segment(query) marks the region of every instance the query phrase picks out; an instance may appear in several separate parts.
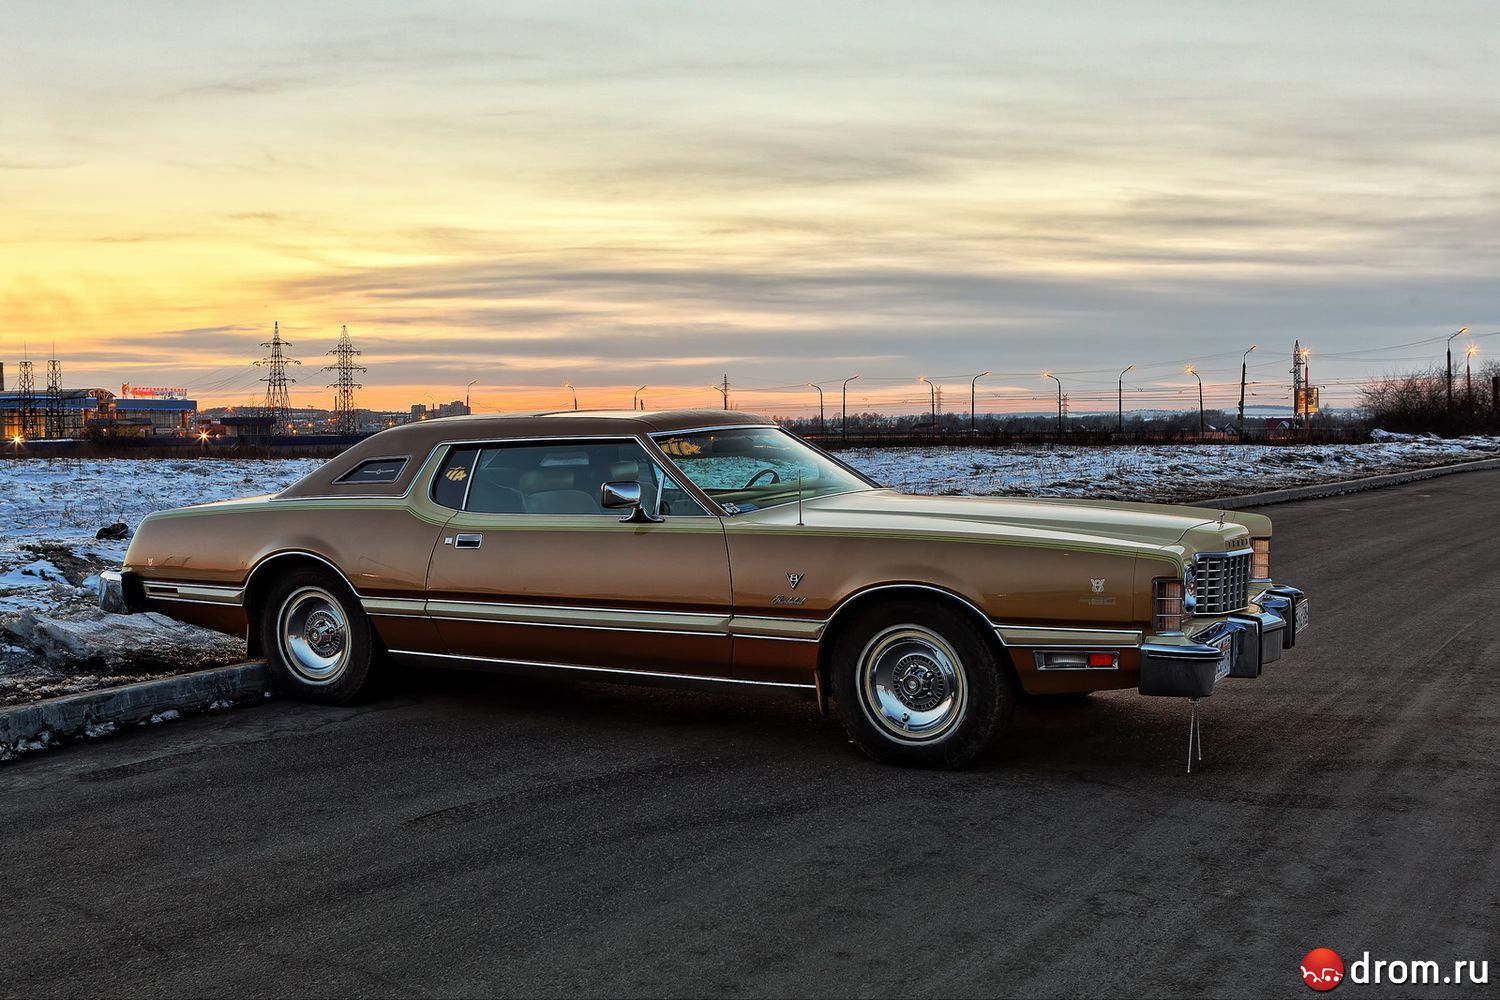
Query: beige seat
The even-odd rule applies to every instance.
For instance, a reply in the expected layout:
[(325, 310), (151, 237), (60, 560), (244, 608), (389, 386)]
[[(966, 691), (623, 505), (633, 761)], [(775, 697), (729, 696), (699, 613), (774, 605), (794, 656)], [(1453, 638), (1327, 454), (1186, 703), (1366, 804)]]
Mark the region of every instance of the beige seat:
[(520, 485), (526, 512), (548, 514), (589, 514), (600, 513), (601, 509), (596, 498), (575, 487), (575, 475), (572, 470), (559, 468), (532, 469), (521, 476)]

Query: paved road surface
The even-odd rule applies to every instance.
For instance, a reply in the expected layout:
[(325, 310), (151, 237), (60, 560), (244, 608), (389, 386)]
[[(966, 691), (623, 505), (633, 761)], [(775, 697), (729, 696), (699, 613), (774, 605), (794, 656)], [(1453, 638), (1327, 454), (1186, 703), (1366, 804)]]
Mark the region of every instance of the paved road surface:
[[(530, 994), (1304, 995), (1297, 962), (1313, 946), (1396, 959), (1489, 959), (1500, 982), (1500, 733), (1495, 681), (1500, 665), (1500, 474), (1486, 471), (1349, 497), (1277, 506), (1276, 573), (1312, 593), (1316, 629), (1264, 679), (1229, 682), (1207, 705), (1205, 771), (1183, 774), (1187, 706), (1120, 693), (1063, 709), (1024, 708), (984, 764), (956, 775), (904, 771), (870, 764), (802, 703), (455, 675), (381, 704), (344, 711), (285, 703), (194, 719), (30, 757), (0, 768), (0, 995)], [(1343, 994), (1424, 993), (1424, 989), (1344, 986)]]

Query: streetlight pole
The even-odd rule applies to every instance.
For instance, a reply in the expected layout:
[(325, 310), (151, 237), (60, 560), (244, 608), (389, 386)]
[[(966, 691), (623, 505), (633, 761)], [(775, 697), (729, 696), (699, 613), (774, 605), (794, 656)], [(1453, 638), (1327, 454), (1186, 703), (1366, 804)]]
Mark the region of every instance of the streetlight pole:
[(805, 386), (813, 388), (817, 391), (819, 400), (819, 431), (820, 435), (825, 434), (826, 430), (824, 414), (824, 393), (821, 387), (814, 383), (806, 383)]
[(974, 376), (971, 380), (971, 402), (970, 425), (970, 436), (972, 441), (976, 436), (976, 388), (978, 379), (990, 375), (991, 371), (986, 371)]
[(925, 376), (920, 376), (919, 381), (929, 385), (931, 404), (931, 416), (932, 428), (935, 435), (937, 431), (937, 417), (935, 391), (935, 385)]
[(1063, 390), (1062, 384), (1059, 378), (1048, 371), (1044, 371), (1040, 374), (1045, 378), (1052, 378), (1057, 384), (1058, 420), (1058, 432), (1060, 436), (1065, 432), (1063, 412), (1063, 400), (1062, 396)]
[(708, 387), (721, 394), (723, 398), (723, 408), (727, 410), (727, 389), (717, 384), (710, 384)]
[(642, 385), (633, 393), (632, 400), (632, 407), (633, 411), (637, 409), (643, 409), (643, 405), (639, 403), (639, 395), (648, 385)]
[(1247, 376), (1248, 354), (1256, 350), (1258, 345), (1252, 345), (1242, 356), (1242, 369), (1238, 413), (1238, 437), (1239, 443), (1244, 443), (1245, 437), (1244, 425), (1245, 421), (1245, 399)]
[(1123, 433), (1123, 376), (1135, 367), (1132, 363), (1127, 368), (1120, 372), (1117, 387), (1118, 392), (1117, 405), (1117, 432)]
[(1455, 338), (1467, 332), (1468, 328), (1464, 327), (1447, 338), (1447, 372), (1446, 383), (1447, 409), (1451, 413), (1453, 406), (1453, 383), (1452, 342)]
[(1203, 387), (1201, 377), (1193, 365), (1189, 365), (1184, 369), (1188, 373), (1194, 375), (1198, 382), (1199, 406), (1199, 433), (1200, 439), (1204, 436), (1205, 428)]
[(576, 390), (571, 383), (564, 383), (564, 388), (569, 389), (572, 394), (573, 410), (577, 411), (579, 407), (577, 397)]
[(1472, 357), (1477, 353), (1478, 349), (1476, 345), (1470, 343), (1466, 350), (1466, 407), (1472, 413), (1474, 406), (1472, 383)]
[(480, 380), (476, 379), (469, 382), (466, 387), (465, 402), (465, 409), (472, 412), (470, 398), (470, 391), (473, 385), (477, 383)]
[(858, 380), (861, 376), (857, 374), (843, 380), (841, 392), (842, 392), (841, 409), (841, 425), (842, 441), (846, 446), (848, 441), (847, 428), (847, 388), (849, 381)]

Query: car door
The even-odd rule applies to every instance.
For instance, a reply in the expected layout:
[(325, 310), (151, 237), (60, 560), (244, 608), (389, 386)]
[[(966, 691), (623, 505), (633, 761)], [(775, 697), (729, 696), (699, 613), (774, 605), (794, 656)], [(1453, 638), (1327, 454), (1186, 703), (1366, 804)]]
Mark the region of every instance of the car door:
[[(447, 655), (460, 658), (723, 678), (729, 674), (731, 597), (727, 548), (721, 522), (668, 480), (637, 439), (623, 438), (501, 442), (451, 447), (436, 473), (433, 498), (454, 511), (432, 556), (427, 579), (427, 606)], [(660, 523), (621, 523), (625, 511), (602, 509), (599, 487), (611, 481), (639, 481), (644, 498), (664, 504)]]

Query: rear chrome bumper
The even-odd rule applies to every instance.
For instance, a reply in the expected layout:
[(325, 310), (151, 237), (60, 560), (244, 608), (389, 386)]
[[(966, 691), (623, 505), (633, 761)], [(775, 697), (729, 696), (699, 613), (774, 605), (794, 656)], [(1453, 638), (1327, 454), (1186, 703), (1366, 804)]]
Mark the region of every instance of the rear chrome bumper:
[(1145, 695), (1195, 698), (1210, 697), (1218, 681), (1228, 677), (1257, 678), (1268, 664), (1280, 659), (1283, 650), (1292, 647), (1311, 621), (1307, 597), (1297, 588), (1279, 586), (1268, 589), (1258, 600), (1259, 609), (1232, 614), (1185, 638), (1170, 642), (1164, 639), (1147, 640), (1141, 647), (1140, 693)]
[(109, 613), (124, 614), (136, 613), (145, 609), (144, 593), (138, 577), (134, 573), (124, 570), (107, 570), (99, 573), (98, 592), (98, 602), (101, 609)]

